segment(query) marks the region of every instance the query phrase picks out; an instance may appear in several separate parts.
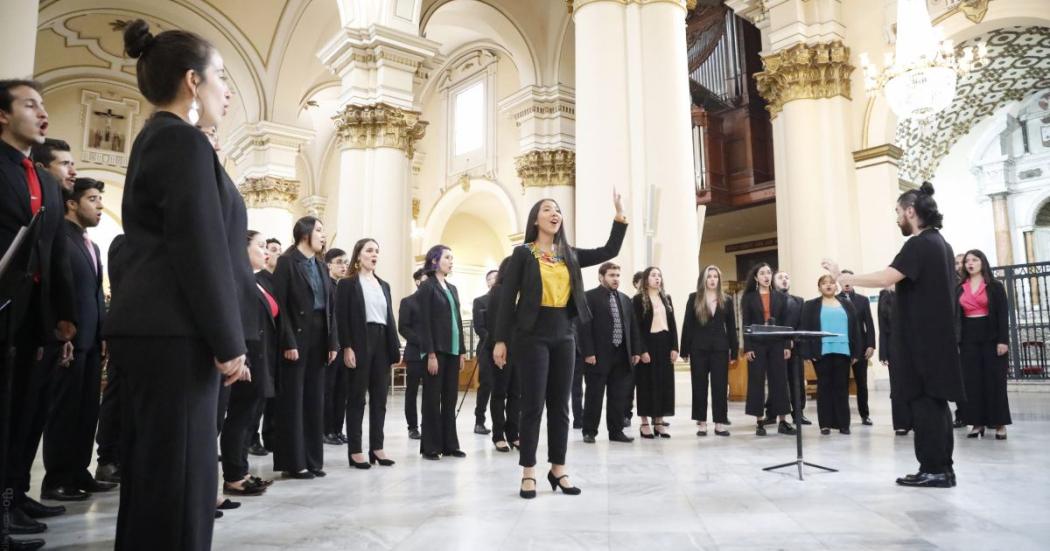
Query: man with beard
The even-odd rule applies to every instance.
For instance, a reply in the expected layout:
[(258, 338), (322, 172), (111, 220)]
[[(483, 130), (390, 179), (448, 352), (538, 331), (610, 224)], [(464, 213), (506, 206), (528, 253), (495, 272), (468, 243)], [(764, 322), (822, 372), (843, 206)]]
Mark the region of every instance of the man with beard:
[[(802, 356), (794, 349), (788, 361), (788, 373), (789, 395), (791, 399), (793, 420), (794, 424), (812, 425), (810, 421), (804, 416), (804, 410), (806, 403), (806, 392), (800, 379), (804, 379)], [(804, 301), (801, 297), (790, 294), (791, 277), (786, 271), (779, 271), (774, 274), (774, 288), (787, 296), (784, 324), (797, 330), (801, 323), (801, 312)], [(775, 416), (767, 416), (767, 424), (773, 419), (775, 423)], [(798, 401), (799, 409), (795, 411), (796, 400)]]

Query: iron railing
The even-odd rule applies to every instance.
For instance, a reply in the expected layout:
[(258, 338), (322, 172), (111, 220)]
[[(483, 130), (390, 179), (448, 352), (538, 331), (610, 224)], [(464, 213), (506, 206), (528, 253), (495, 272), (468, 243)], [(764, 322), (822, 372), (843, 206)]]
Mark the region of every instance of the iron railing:
[(1008, 377), (1013, 380), (1050, 380), (1050, 317), (1050, 262), (993, 267), (993, 275), (1003, 283), (1006, 289), (1009, 308), (1010, 358)]

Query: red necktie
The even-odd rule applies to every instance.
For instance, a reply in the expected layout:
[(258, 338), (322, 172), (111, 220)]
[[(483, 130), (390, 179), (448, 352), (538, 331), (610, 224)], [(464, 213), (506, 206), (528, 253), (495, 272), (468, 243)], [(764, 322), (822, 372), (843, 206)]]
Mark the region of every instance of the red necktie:
[(28, 185), (28, 189), (30, 196), (30, 206), (32, 214), (36, 215), (42, 207), (42, 196), (41, 187), (33, 162), (27, 158), (22, 160), (22, 165), (26, 171)]

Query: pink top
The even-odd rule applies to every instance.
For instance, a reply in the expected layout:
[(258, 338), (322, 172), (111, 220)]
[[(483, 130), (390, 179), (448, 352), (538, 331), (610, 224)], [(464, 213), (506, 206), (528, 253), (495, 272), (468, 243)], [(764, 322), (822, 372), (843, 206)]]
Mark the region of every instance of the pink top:
[(988, 297), (986, 291), (986, 284), (983, 282), (979, 285), (977, 290), (973, 291), (969, 281), (963, 282), (963, 290), (959, 300), (965, 317), (981, 317), (989, 315)]

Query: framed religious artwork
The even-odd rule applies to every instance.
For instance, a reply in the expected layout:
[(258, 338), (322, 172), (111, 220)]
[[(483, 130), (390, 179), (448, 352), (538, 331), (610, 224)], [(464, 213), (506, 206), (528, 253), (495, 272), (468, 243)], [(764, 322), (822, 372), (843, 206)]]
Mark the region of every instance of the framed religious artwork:
[(140, 105), (137, 100), (126, 98), (110, 98), (92, 90), (83, 90), (81, 98), (82, 108), (82, 126), (84, 130), (81, 148), (83, 160), (93, 164), (126, 168), (134, 131), (139, 127), (138, 120)]

